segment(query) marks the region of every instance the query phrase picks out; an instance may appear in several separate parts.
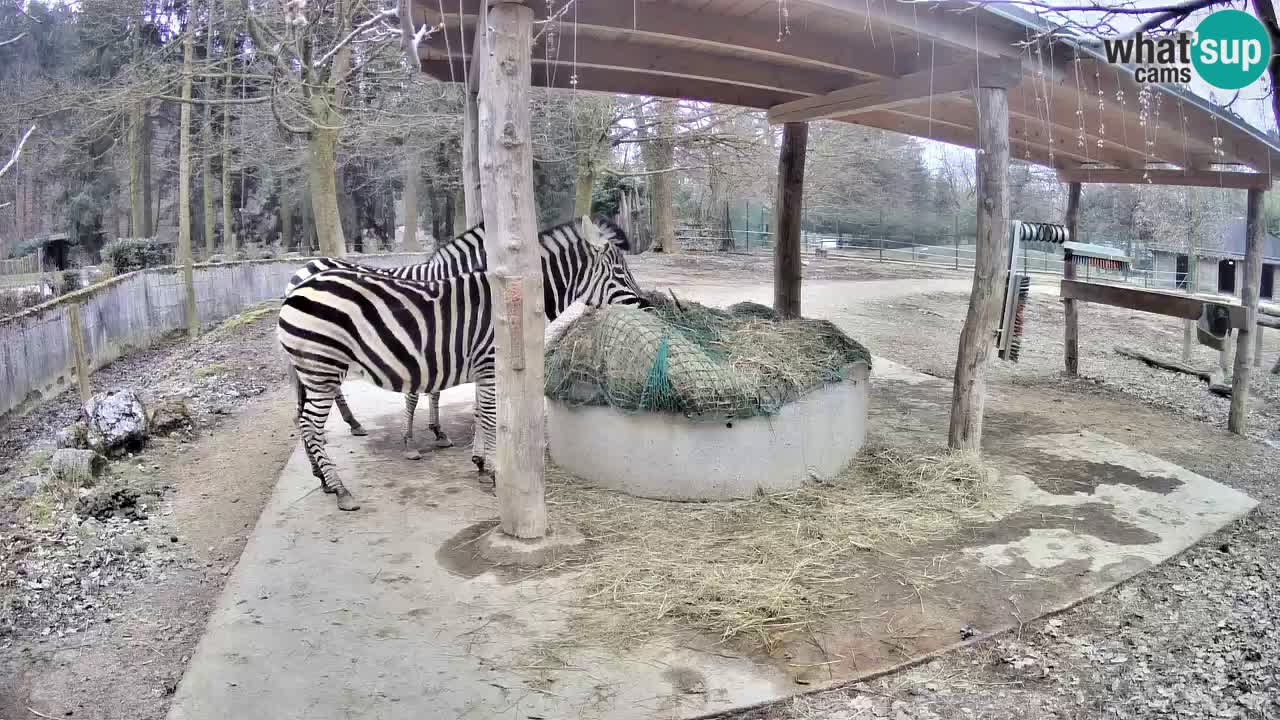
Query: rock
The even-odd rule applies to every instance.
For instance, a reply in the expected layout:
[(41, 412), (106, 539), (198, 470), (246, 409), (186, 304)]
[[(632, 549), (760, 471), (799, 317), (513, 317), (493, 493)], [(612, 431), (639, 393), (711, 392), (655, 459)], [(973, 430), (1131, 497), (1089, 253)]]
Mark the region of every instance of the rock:
[(84, 413), (87, 419), (89, 447), (109, 456), (116, 456), (129, 452), (140, 452), (145, 442), (147, 427), (147, 417), (145, 408), (137, 393), (131, 390), (116, 390), (94, 395), (84, 407)]
[(182, 398), (161, 401), (148, 408), (147, 432), (151, 435), (167, 433), (180, 429), (192, 427), (192, 414), (188, 405)]
[(54, 454), (50, 463), (50, 470), (53, 477), (74, 487), (91, 487), (107, 465), (107, 460), (95, 451), (88, 449), (82, 449), (60, 448)]
[(11, 491), (14, 496), (21, 498), (30, 498), (40, 491), (44, 483), (44, 478), (39, 475), (34, 475), (22, 478), (16, 482)]
[(60, 430), (55, 434), (56, 447), (61, 448), (87, 449), (89, 445), (89, 425), (83, 421), (76, 421)]

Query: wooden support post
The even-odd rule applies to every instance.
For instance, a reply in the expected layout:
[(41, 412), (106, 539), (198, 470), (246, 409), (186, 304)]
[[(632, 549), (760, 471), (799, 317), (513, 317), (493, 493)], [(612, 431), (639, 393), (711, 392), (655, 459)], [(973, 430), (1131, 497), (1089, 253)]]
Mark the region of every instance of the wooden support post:
[(1262, 366), (1263, 342), (1264, 325), (1258, 324), (1255, 328), (1255, 345), (1253, 359), (1253, 366), (1256, 368)]
[(486, 229), (486, 244), (494, 286), (497, 411), (496, 485), (503, 533), (528, 539), (544, 537), (547, 526), (544, 480), (545, 423), (543, 389), (544, 306), (540, 254), (537, 238), (529, 115), (533, 10), (521, 2), (501, 0), (488, 7), (489, 53), (480, 69), (478, 114), (480, 179)]
[(784, 318), (798, 318), (801, 314), (801, 225), (803, 206), (803, 184), (807, 144), (808, 124), (804, 122), (786, 122), (784, 127), (778, 165), (775, 223), (776, 227), (774, 289), (774, 309)]
[(1009, 150), (1009, 119), (1007, 89), (980, 86), (977, 91), (978, 118), (976, 164), (977, 233), (974, 263), (974, 279), (965, 323), (960, 337), (954, 380), (948, 442), (951, 448), (976, 450), (980, 448), (985, 396), (985, 372), (993, 342), (1007, 270), (1009, 190), (1008, 185)]
[(1236, 330), (1238, 338), (1232, 383), (1232, 394), (1228, 425), (1229, 431), (1239, 435), (1245, 435), (1248, 397), (1253, 364), (1251, 354), (1253, 348), (1251, 334), (1256, 332), (1261, 279), (1264, 236), (1263, 223), (1263, 211), (1265, 191), (1257, 188), (1248, 191), (1246, 225), (1246, 248), (1241, 299), (1246, 315), (1244, 326)]
[(81, 307), (79, 303), (70, 303), (66, 310), (68, 322), (68, 338), (72, 348), (75, 364), (79, 391), (82, 404), (87, 403), (92, 396), (92, 392), (89, 377), (91, 371), (85, 346), (81, 318)]
[(472, 47), (472, 62), (469, 68), (464, 101), (464, 119), (462, 145), (462, 167), (465, 221), (468, 227), (473, 227), (483, 222), (483, 203), (480, 172), (478, 97), (480, 81), (480, 70), (487, 60), (488, 52), (482, 45), (487, 21), (484, 13), (488, 3), (481, 3), (481, 19), (477, 24)]
[[(1066, 373), (1070, 376), (1078, 376), (1078, 306), (1074, 299), (1063, 299), (1065, 318), (1065, 352), (1064, 357)], [(1078, 182), (1070, 182), (1068, 189), (1068, 197), (1064, 223), (1068, 231), (1070, 240), (1078, 243), (1078, 222), (1082, 185)], [(1070, 251), (1064, 250), (1063, 278), (1068, 280), (1075, 279), (1074, 261), (1072, 262)]]

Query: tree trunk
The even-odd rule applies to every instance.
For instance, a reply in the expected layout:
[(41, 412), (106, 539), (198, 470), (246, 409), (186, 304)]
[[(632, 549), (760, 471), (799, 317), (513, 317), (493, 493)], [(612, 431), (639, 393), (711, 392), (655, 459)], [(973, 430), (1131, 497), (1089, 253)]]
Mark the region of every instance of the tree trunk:
[(291, 252), (294, 250), (293, 243), (293, 210), (292, 199), (288, 192), (285, 191), (283, 182), (281, 188), (279, 195), (279, 207), (281, 230), (281, 245), (284, 252)]
[(309, 144), (310, 190), (313, 217), (319, 244), (319, 254), (332, 257), (342, 257), (345, 253), (345, 243), (337, 200), (336, 161), (337, 131), (325, 128), (316, 128), (311, 131)]
[[(417, 236), (418, 220), (418, 193), (420, 162), (420, 154), (413, 152), (409, 152), (407, 147), (402, 169), (403, 179), (403, 206), (404, 224), (403, 249), (410, 252), (417, 252), (419, 248)], [(434, 223), (434, 208), (433, 210), (433, 227)]]
[(146, 237), (154, 237), (158, 230), (158, 217), (159, 203), (154, 200), (152, 179), (153, 172), (152, 161), (153, 129), (150, 115), (144, 101), (142, 110), (141, 141), (140, 145), (142, 169), (142, 189), (143, 211), (146, 218)]
[[(653, 210), (654, 249), (661, 252), (676, 253), (680, 251), (674, 232), (673, 201), (674, 178), (670, 172), (660, 172), (650, 178), (650, 203)], [(670, 170), (674, 164), (674, 121), (675, 101), (665, 99), (659, 101), (657, 137), (650, 143), (653, 147), (650, 155), (652, 161), (647, 168), (650, 172)]]
[(442, 231), (442, 222), (440, 204), (438, 199), (440, 192), (436, 189), (434, 179), (428, 178), (426, 182), (426, 197), (431, 218), (431, 228), (430, 232), (433, 244), (437, 247), (440, 243), (440, 238)]
[(140, 101), (130, 107), (128, 122), (130, 225), (130, 235), (135, 238), (150, 237), (149, 224), (149, 216), (144, 198), (145, 191), (143, 166), (144, 162), (144, 103)]
[(185, 292), (186, 323), (189, 337), (198, 335), (199, 323), (193, 279), (192, 236), (191, 217), (191, 114), (193, 41), (192, 33), (187, 32), (183, 41), (183, 62), (182, 101), (180, 109), (179, 142), (179, 176), (178, 209), (179, 220), (178, 247), (179, 261), (183, 268), (182, 273)]
[(582, 151), (578, 157), (576, 168), (575, 195), (575, 217), (580, 217), (589, 214), (591, 209), (593, 188), (597, 171), (596, 162), (597, 147), (593, 146)]
[(1009, 193), (1009, 118), (1007, 89), (980, 87), (977, 92), (978, 126), (978, 148), (976, 155), (977, 238), (973, 284), (965, 323), (961, 332), (954, 378), (952, 406), (949, 427), (949, 447), (976, 451), (980, 449), (985, 398), (985, 374), (993, 341), (993, 332), (999, 317), (999, 306), (1007, 273)]
[(455, 227), (455, 216), (456, 212), (455, 203), (455, 194), (447, 191), (443, 193), (443, 202), (444, 208), (442, 212), (442, 235), (436, 238), (436, 248), (448, 242), (456, 236)]
[[(208, 101), (212, 100), (215, 87), (214, 79), (207, 79), (203, 86), (206, 103), (204, 107), (201, 139), (202, 213), (204, 249), (204, 258), (206, 262), (215, 252), (214, 192), (210, 150), (214, 146), (213, 107)], [(214, 20), (213, 0), (209, 1), (207, 11), (207, 22), (205, 40), (205, 53), (206, 61), (211, 61), (213, 56)]]

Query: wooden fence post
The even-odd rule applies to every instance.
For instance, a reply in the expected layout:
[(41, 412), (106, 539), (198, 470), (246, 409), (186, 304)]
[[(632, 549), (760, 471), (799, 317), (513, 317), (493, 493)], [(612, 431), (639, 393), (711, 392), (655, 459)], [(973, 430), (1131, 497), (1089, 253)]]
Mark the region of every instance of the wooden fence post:
[[(497, 278), (494, 289), (497, 409), (496, 487), (503, 533), (519, 538), (543, 538), (547, 528), (544, 479), (545, 425), (543, 386), (544, 307), (540, 256), (536, 228), (528, 99), (531, 74), (532, 9), (520, 2), (501, 0), (488, 8), (489, 49), (479, 72), (478, 126), (480, 182), (491, 274)], [(477, 55), (486, 54), (484, 49), (476, 47)]]
[(1228, 424), (1229, 432), (1244, 436), (1246, 429), (1247, 407), (1253, 363), (1251, 354), (1253, 350), (1252, 335), (1257, 329), (1264, 237), (1263, 220), (1264, 190), (1248, 190), (1246, 226), (1246, 251), (1241, 299), (1246, 315), (1244, 327), (1237, 329), (1237, 343), (1232, 381), (1232, 393)]
[(801, 223), (803, 208), (803, 190), (808, 124), (804, 122), (789, 122), (784, 124), (778, 167), (775, 219), (777, 228), (775, 248), (774, 297), (774, 309), (784, 318), (798, 318), (801, 313)]
[(92, 395), (92, 391), (89, 379), (90, 371), (89, 362), (84, 342), (81, 318), (81, 308), (79, 303), (70, 303), (65, 310), (68, 320), (68, 333), (75, 361), (78, 385), (82, 404), (87, 403)]
[[(1074, 299), (1067, 299), (1063, 301), (1065, 320), (1065, 350), (1064, 357), (1066, 373), (1070, 376), (1078, 376), (1078, 306)], [(1082, 187), (1080, 182), (1070, 182), (1064, 223), (1067, 228), (1070, 241), (1077, 241), (1078, 221)], [(1075, 269), (1068, 252), (1064, 250), (1063, 278), (1069, 280), (1075, 279)]]
[(978, 120), (976, 162), (977, 236), (975, 250), (973, 284), (965, 323), (960, 337), (954, 380), (948, 439), (951, 449), (980, 449), (986, 385), (985, 373), (993, 343), (1008, 261), (1009, 207), (1008, 169), (1009, 165), (1009, 119), (1007, 90), (1003, 87), (979, 87), (977, 91)]

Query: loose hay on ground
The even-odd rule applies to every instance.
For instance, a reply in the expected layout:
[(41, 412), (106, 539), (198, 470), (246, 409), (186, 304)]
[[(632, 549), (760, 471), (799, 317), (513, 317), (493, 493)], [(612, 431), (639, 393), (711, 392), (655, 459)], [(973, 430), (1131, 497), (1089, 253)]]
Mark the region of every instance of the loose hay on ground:
[(636, 498), (593, 487), (553, 467), (548, 467), (548, 502), (557, 518), (577, 526), (591, 542), (582, 562), (581, 590), (584, 610), (601, 609), (609, 612), (583, 612), (578, 632), (602, 642), (628, 645), (670, 632), (695, 631), (728, 640), (750, 638), (770, 648), (782, 635), (807, 629), (825, 620), (853, 616), (859, 608), (850, 606), (849, 584), (874, 572), (888, 559), (905, 573), (910, 546), (942, 538), (964, 527), (988, 522), (1001, 502), (989, 476), (974, 454), (941, 450), (920, 455), (885, 447), (867, 447), (845, 473), (832, 480), (742, 501), (707, 503), (676, 503)]

